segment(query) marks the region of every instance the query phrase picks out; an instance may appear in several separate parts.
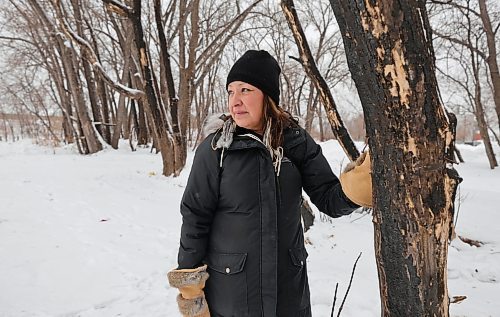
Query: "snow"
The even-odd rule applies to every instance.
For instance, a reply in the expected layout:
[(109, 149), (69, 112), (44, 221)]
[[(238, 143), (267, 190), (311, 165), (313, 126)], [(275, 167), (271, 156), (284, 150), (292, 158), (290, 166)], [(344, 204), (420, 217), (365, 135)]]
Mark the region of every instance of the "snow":
[[(167, 285), (166, 272), (175, 267), (181, 219), (178, 206), (189, 172), (189, 167), (177, 178), (166, 178), (161, 175), (161, 157), (143, 149), (132, 153), (124, 142), (119, 150), (108, 149), (93, 155), (81, 156), (71, 147), (53, 149), (34, 145), (27, 141), (11, 143), (0, 142), (0, 316), (179, 316), (175, 299), (177, 292)], [(468, 298), (461, 303), (450, 305), (451, 316), (495, 316), (500, 310), (500, 303), (495, 299), (500, 292), (500, 227), (496, 221), (500, 219), (497, 206), (500, 201), (500, 169), (490, 170), (482, 147), (459, 146), (466, 163), (457, 167), (464, 181), (460, 186), (460, 206), (457, 227), (458, 235), (485, 243), (480, 247), (473, 247), (456, 238), (449, 247), (449, 296), (464, 295)], [(315, 224), (307, 234), (308, 268), (314, 317), (330, 316), (335, 286), (339, 282), (336, 313), (345, 293), (356, 257), (362, 252), (341, 316), (381, 316), (376, 267), (373, 248), (373, 228), (370, 214), (355, 213), (342, 218), (322, 221), (317, 213)], [(324, 153), (337, 173), (347, 161), (336, 141), (322, 143)], [(191, 152), (187, 161), (190, 167), (192, 157)]]

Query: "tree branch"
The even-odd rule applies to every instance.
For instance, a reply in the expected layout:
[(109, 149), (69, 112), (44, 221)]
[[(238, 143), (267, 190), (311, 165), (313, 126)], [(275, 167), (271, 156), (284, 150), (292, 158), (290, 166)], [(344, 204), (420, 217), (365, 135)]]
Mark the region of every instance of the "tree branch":
[[(138, 99), (142, 98), (145, 95), (143, 91), (137, 89), (133, 89), (122, 84), (112, 79), (106, 72), (100, 63), (95, 52), (90, 44), (86, 40), (81, 37), (70, 28), (66, 20), (62, 14), (60, 5), (60, 1), (58, 0), (55, 5), (59, 21), (65, 34), (74, 42), (81, 47), (81, 49), (85, 52), (84, 56), (89, 62), (96, 71), (102, 78), (106, 82), (113, 88), (120, 93), (125, 95), (131, 98)], [(110, 0), (102, 0), (105, 1), (112, 1)]]
[(116, 0), (101, 0), (105, 3), (108, 10), (121, 16), (128, 17), (129, 17), (133, 10), (132, 8)]
[(481, 51), (477, 48), (471, 45), (463, 40), (447, 35), (441, 33), (437, 30), (434, 30), (434, 34), (441, 38), (456, 44), (458, 44), (462, 46), (472, 50), (482, 58), (482, 59), (487, 60), (487, 57), (485, 53)]
[(35, 43), (28, 40), (22, 38), (14, 37), (4, 36), (0, 35), (0, 40), (13, 41), (15, 41), (24, 42), (33, 46), (37, 46), (36, 45)]
[(443, 1), (435, 0), (431, 0), (431, 2), (435, 4), (448, 5), (455, 8), (468, 11), (469, 12), (475, 15), (477, 16), (475, 17), (481, 18), (481, 17), (480, 13), (474, 10), (469, 7), (464, 6), (457, 3), (452, 0)]
[(287, 56), (291, 59), (292, 59), (298, 62), (302, 65), (303, 65), (302, 61), (298, 58), (294, 56), (291, 55)]
[(338, 283), (336, 283), (335, 291), (334, 296), (332, 307), (331, 313), (331, 317), (335, 316), (334, 315), (334, 311), (337, 297), (338, 286)]
[(342, 310), (348, 294), (350, 290), (352, 284), (353, 278), (355, 272), (356, 266), (362, 254), (362, 252), (360, 252), (354, 264), (351, 275), (349, 284), (346, 292), (338, 312), (337, 317), (340, 317), (340, 314)]
[[(210, 45), (204, 50), (196, 60), (196, 64), (200, 64), (205, 62), (212, 55), (215, 50), (215, 48), (220, 46), (219, 41), (225, 44), (234, 34), (234, 33), (238, 28), (243, 20), (257, 4), (263, 0), (257, 0), (232, 20), (230, 22), (225, 28), (221, 30), (217, 36), (212, 40)], [(227, 35), (224, 39), (223, 35)]]

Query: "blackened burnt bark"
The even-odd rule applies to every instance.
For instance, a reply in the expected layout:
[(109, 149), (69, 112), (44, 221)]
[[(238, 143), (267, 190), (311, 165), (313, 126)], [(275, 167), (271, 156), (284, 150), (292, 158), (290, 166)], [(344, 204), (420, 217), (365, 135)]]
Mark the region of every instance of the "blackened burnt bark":
[(445, 110), (440, 101), (435, 74), (435, 59), (432, 44), (432, 38), (424, 1), (406, 0), (330, 0), (343, 37), (348, 63), (362, 103), (372, 159), (373, 175), (375, 244), (383, 316), (448, 316), (449, 301), (446, 280), (448, 241), (452, 225), (455, 193), (460, 178), (447, 159), (453, 151), (453, 133)]

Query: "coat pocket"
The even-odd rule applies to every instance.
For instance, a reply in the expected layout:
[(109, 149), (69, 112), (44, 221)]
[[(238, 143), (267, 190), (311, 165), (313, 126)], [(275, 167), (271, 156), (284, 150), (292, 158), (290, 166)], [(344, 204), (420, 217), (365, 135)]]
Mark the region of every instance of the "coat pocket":
[(205, 293), (210, 311), (212, 316), (222, 316), (226, 317), (239, 316), (248, 316), (247, 289), (247, 279), (245, 269), (244, 271), (247, 257), (247, 253), (219, 253), (211, 252), (206, 258), (206, 262), (208, 266), (208, 271), (210, 275), (206, 283)]
[[(290, 249), (289, 250), (290, 261), (287, 273), (287, 295), (289, 302), (294, 303), (291, 308), (295, 315), (297, 311), (302, 310), (310, 306), (310, 296), (307, 273), (307, 266), (306, 262), (308, 255), (304, 246)], [(294, 315), (290, 313), (289, 315)]]

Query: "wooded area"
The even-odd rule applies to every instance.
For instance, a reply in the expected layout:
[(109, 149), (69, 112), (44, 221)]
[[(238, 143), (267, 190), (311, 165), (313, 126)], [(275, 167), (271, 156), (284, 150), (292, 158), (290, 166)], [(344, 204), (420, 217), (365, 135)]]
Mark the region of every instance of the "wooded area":
[[(0, 86), (2, 97), (0, 128), (2, 139), (34, 138), (40, 142), (55, 144), (76, 142), (81, 154), (95, 153), (107, 145), (117, 148), (120, 140), (128, 140), (133, 151), (138, 146), (150, 146), (162, 155), (165, 175), (178, 175), (184, 166), (187, 149), (193, 147), (200, 141), (202, 125), (208, 114), (225, 112), (225, 75), (233, 60), (245, 49), (259, 47), (273, 52), (283, 69), (282, 106), (292, 114), (303, 119), (305, 128), (321, 140), (332, 138), (345, 139), (342, 143), (352, 159), (358, 154), (350, 139), (363, 141), (365, 137), (362, 108), (349, 73), (340, 32), (330, 4), (325, 1), (298, 3), (295, 7), (305, 41), (298, 42), (287, 22), (286, 8), (272, 1), (238, 1), (233, 4), (210, 1), (156, 1), (150, 2), (109, 0), (33, 1), (8, 0), (1, 3), (3, 26), (1, 36), (4, 61), (0, 70), (5, 79)], [(444, 104), (457, 115), (457, 141), (472, 142), (474, 138), (483, 140), (491, 169), (498, 165), (491, 149), (491, 142), (499, 143), (498, 124), (500, 85), (497, 57), (499, 6), (492, 1), (427, 1), (436, 50), (438, 79)], [(20, 116), (32, 115), (36, 120), (14, 120), (16, 113)], [(51, 118), (62, 119), (63, 125), (53, 125)], [(312, 75), (323, 80), (310, 80)]]

